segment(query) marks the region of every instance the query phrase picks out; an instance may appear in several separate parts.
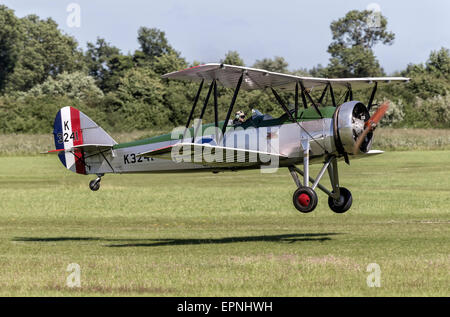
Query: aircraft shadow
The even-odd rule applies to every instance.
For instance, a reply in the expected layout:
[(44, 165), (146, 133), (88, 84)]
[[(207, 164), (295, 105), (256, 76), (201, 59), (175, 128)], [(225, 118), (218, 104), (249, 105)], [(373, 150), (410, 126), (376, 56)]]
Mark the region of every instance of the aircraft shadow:
[(164, 239), (129, 239), (125, 238), (121, 239), (94, 237), (17, 237), (12, 240), (14, 241), (27, 242), (52, 242), (75, 241), (95, 241), (116, 242), (117, 244), (104, 245), (108, 247), (146, 247), (169, 246), (191, 245), (214, 244), (243, 243), (241, 242), (277, 242), (284, 243), (307, 242), (322, 242), (331, 240), (330, 236), (340, 234), (338, 233), (302, 233), (300, 234), (266, 235), (262, 236), (244, 236), (236, 237), (214, 238), (209, 238), (197, 239), (193, 238), (183, 239), (172, 238)]

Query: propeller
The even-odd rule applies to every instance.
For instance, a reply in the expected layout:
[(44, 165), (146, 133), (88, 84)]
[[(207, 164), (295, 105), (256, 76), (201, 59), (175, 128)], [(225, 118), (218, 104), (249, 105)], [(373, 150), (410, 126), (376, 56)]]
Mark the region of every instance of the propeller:
[(381, 119), (383, 118), (389, 107), (389, 101), (385, 101), (382, 105), (378, 107), (377, 111), (370, 117), (368, 121), (365, 122), (364, 126), (365, 128), (362, 134), (357, 139), (353, 148), (353, 155), (357, 155), (359, 151), (359, 149), (361, 145), (365, 139), (368, 133), (374, 131), (378, 124)]

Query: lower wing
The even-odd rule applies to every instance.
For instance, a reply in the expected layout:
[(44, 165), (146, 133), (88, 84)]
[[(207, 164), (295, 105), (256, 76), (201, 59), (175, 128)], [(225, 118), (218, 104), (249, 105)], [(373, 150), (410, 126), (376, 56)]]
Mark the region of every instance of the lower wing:
[(278, 160), (287, 159), (288, 157), (281, 154), (227, 147), (215, 146), (208, 144), (184, 143), (178, 143), (166, 147), (150, 151), (140, 153), (136, 156), (149, 157), (171, 160), (178, 162), (185, 162), (196, 163), (207, 166), (214, 167), (224, 167), (261, 165), (268, 164), (274, 160)]

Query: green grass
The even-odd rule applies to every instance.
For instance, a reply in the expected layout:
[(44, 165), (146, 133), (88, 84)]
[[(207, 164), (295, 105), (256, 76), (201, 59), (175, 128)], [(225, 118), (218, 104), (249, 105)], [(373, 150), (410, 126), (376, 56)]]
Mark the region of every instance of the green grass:
[[(0, 296), (85, 296), (89, 295), (168, 296), (450, 296), (450, 151), (414, 152), (388, 152), (381, 156), (351, 162), (351, 166), (340, 164), (341, 185), (352, 190), (354, 201), (352, 208), (344, 215), (333, 214), (327, 205), (327, 197), (319, 191), (319, 207), (310, 214), (301, 214), (294, 209), (291, 202), (294, 185), (287, 170), (282, 168), (276, 174), (261, 174), (257, 171), (216, 174), (124, 175), (106, 175), (102, 181), (102, 188), (94, 194), (88, 188), (89, 177), (74, 174), (63, 168), (55, 156), (0, 157)], [(71, 262), (81, 265), (81, 289), (72, 289), (66, 286), (67, 267)], [(381, 268), (381, 288), (369, 288), (366, 283), (368, 263), (378, 263)]]

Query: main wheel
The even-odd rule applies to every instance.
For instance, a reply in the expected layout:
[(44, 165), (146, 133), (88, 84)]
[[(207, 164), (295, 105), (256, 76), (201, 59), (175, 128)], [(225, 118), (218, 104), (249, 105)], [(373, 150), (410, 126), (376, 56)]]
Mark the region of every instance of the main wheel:
[(328, 202), (330, 209), (336, 213), (344, 213), (348, 210), (349, 210), (352, 204), (352, 197), (351, 192), (347, 189), (343, 187), (340, 187), (340, 196), (339, 200), (335, 200), (334, 198), (330, 197), (328, 198)]
[(312, 211), (316, 208), (318, 201), (317, 195), (315, 191), (311, 188), (302, 186), (303, 187), (300, 187), (294, 192), (293, 197), (293, 203), (296, 209), (303, 213), (308, 213)]
[(89, 184), (90, 189), (93, 191), (95, 191), (99, 190), (100, 186), (100, 180), (94, 179), (96, 180), (91, 180)]

